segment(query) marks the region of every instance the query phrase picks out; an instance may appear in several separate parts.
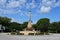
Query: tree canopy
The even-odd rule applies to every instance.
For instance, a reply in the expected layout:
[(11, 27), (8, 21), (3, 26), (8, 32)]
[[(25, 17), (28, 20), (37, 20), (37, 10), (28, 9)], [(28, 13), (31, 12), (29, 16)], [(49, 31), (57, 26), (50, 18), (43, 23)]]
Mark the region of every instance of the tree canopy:
[[(32, 24), (32, 25), (34, 29), (39, 31), (42, 32), (48, 32), (49, 31), (55, 33), (53, 32), (60, 33), (60, 21), (58, 22), (54, 22), (50, 23), (50, 19), (46, 18), (42, 18), (38, 20), (36, 24)], [(22, 23), (12, 22), (10, 21), (13, 19), (6, 17), (0, 17), (0, 25), (2, 25), (2, 29), (4, 25), (6, 29), (5, 31), (9, 32), (10, 31), (15, 31), (13, 30), (17, 31), (15, 30), (21, 31), (25, 28), (27, 28), (28, 21)]]
[(37, 22), (37, 24), (41, 32), (47, 32), (48, 31), (49, 23), (50, 25), (50, 20), (47, 18), (41, 18), (43, 19), (39, 19)]

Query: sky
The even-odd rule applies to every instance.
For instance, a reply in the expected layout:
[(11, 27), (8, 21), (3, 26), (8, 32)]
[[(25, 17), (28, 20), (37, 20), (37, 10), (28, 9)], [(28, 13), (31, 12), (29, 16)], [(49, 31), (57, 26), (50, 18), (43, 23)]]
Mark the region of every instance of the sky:
[(60, 21), (60, 0), (0, 0), (0, 16), (5, 17), (11, 18), (12, 20), (12, 22), (16, 22), (21, 23), (25, 22), (29, 20), (29, 16), (28, 18), (29, 14), (29, 11), (31, 11), (31, 17), (32, 23), (36, 23), (39, 19), (44, 18), (49, 18), (50, 20), (50, 22), (56, 22)]

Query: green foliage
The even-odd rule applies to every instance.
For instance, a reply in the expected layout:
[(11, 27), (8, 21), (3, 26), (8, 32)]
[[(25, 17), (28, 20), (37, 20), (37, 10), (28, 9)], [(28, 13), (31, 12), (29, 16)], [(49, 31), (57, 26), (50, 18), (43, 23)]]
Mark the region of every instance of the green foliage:
[(10, 31), (7, 29), (11, 21), (11, 19), (6, 17), (0, 17), (0, 25), (2, 25), (2, 29), (3, 29), (3, 25), (6, 29), (5, 31)]
[(33, 24), (32, 27), (36, 30), (38, 30), (38, 28), (37, 24)]
[(24, 35), (24, 33), (17, 33), (17, 35)]
[(56, 22), (54, 22), (50, 24), (50, 29), (52, 32), (56, 32), (58, 28), (58, 23)]
[(8, 26), (11, 21), (11, 19), (6, 17), (0, 17), (0, 24), (6, 26)]
[(24, 22), (24, 23), (20, 25), (20, 29), (22, 32), (23, 29), (27, 27), (28, 22)]
[[(47, 18), (41, 18), (43, 19), (39, 19), (36, 24), (34, 24), (32, 25), (34, 29), (42, 32), (43, 33), (47, 33), (48, 31), (49, 29), (49, 31), (54, 33), (55, 32), (60, 33), (60, 22), (54, 22), (50, 23), (50, 20)], [(5, 32), (6, 31), (9, 32), (10, 31), (14, 31), (15, 33), (16, 30), (21, 31), (25, 28), (27, 27), (28, 22), (23, 22), (22, 24), (15, 22), (11, 22), (11, 19), (7, 17), (0, 17), (0, 26), (1, 24), (3, 28), (4, 25), (6, 28)]]
[(58, 23), (57, 32), (60, 33), (60, 20)]
[(20, 24), (16, 22), (12, 22), (12, 24), (11, 22), (9, 27), (11, 30), (15, 29), (16, 30), (20, 30)]
[(29, 33), (29, 35), (34, 35), (34, 33)]
[(37, 24), (39, 29), (40, 29), (41, 32), (47, 32), (48, 31), (49, 23), (50, 25), (50, 20), (47, 18), (43, 18), (39, 20), (38, 20)]
[(28, 22), (23, 22), (22, 27), (25, 28), (27, 27)]
[(60, 33), (60, 22), (54, 22), (50, 24), (50, 29), (49, 27), (50, 31), (51, 32), (55, 33), (54, 32), (56, 33)]
[(18, 33), (14, 32), (11, 32), (11, 35), (16, 35)]

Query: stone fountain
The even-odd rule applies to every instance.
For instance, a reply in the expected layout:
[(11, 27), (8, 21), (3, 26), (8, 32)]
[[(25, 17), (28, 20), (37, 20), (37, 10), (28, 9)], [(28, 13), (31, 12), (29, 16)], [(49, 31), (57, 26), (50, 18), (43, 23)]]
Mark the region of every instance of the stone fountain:
[(36, 35), (34, 34), (38, 32), (34, 30), (32, 26), (31, 15), (31, 11), (29, 11), (28, 14), (29, 18), (27, 28), (24, 29), (24, 31), (20, 31), (20, 33), (23, 33), (25, 35), (29, 35), (30, 33), (34, 33), (32, 34)]

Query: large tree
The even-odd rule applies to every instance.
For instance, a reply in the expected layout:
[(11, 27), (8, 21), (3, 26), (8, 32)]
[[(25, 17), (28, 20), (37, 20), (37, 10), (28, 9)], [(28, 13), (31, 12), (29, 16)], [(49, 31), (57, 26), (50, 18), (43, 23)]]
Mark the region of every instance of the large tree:
[(0, 24), (4, 26), (8, 26), (8, 25), (11, 21), (11, 19), (6, 17), (0, 17)]
[(28, 22), (23, 22), (22, 26), (23, 28), (27, 28)]
[(11, 31), (17, 30), (21, 31), (19, 30), (22, 30), (21, 24), (16, 22), (11, 22), (9, 28)]
[(38, 30), (38, 28), (37, 24), (33, 24), (32, 27), (36, 30)]
[(58, 22), (52, 22), (50, 25), (50, 31), (53, 32), (57, 32), (59, 24), (58, 26)]
[[(3, 29), (3, 25), (6, 29), (9, 29), (6, 27), (8, 27), (11, 21), (11, 19), (6, 17), (0, 17), (0, 25), (2, 25), (2, 29)], [(9, 30), (7, 30), (7, 31), (8, 31)]]
[(22, 24), (15, 22), (11, 22), (9, 28), (12, 30), (17, 30), (21, 31), (25, 28), (27, 27), (28, 22), (23, 22), (23, 24)]
[(50, 20), (47, 18), (41, 18), (43, 19), (39, 19), (37, 23), (38, 27), (39, 28), (41, 32), (47, 32), (48, 31), (49, 23), (50, 25)]
[(60, 33), (60, 20), (57, 25), (58, 25), (57, 28), (57, 32)]

